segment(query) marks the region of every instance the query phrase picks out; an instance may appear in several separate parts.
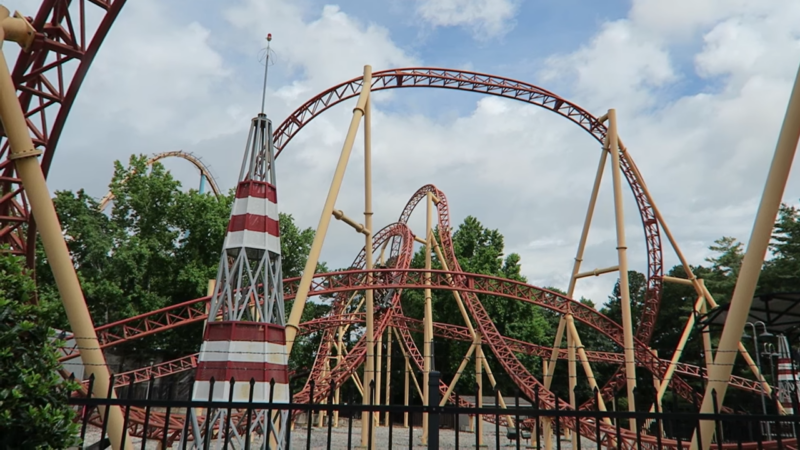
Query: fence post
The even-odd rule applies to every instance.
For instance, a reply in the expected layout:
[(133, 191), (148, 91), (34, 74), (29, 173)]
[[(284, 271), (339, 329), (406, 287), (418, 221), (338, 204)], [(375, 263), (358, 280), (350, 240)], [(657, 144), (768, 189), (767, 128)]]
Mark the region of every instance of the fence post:
[(429, 410), (427, 418), (428, 422), (428, 450), (439, 450), (439, 435), (440, 413), (439, 409), (440, 395), (439, 387), (440, 379), (440, 372), (436, 371), (431, 371), (429, 374)]

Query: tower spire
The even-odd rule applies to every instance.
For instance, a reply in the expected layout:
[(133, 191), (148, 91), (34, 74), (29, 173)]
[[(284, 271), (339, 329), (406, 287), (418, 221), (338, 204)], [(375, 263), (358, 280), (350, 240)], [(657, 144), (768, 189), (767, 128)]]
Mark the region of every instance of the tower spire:
[(271, 33), (268, 33), (266, 38), (267, 42), (265, 61), (264, 77), (263, 81), (262, 96), (262, 100), (260, 112), (263, 115), (265, 111), (266, 89), (267, 88), (268, 72), (270, 57), (270, 45), (272, 38)]

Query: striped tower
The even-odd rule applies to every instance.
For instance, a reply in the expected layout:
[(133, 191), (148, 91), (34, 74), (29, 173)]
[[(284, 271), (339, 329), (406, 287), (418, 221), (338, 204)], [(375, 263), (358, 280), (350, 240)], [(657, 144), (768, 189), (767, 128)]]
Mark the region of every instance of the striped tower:
[[(261, 112), (252, 122), (223, 248), (197, 368), (192, 400), (248, 402), (252, 396), (252, 402), (288, 403), (290, 399), (284, 320), (284, 309), (280, 249), (279, 222), (275, 181), (274, 152), (271, 121)], [(203, 448), (206, 430), (219, 445), (225, 445), (224, 429), (230, 429), (229, 448), (244, 448), (245, 434), (268, 429), (274, 438), (270, 448), (284, 448), (282, 430), (286, 430), (287, 413), (279, 414), (271, 420), (266, 416), (267, 411), (253, 411), (249, 430), (245, 430), (247, 418), (243, 411), (231, 411), (231, 422), (227, 425), (227, 408), (210, 408), (202, 414), (195, 410), (191, 416), (192, 448)], [(256, 442), (251, 438), (251, 448), (266, 448), (269, 437), (265, 432)], [(211, 426), (206, 428), (205, 421), (211, 421)]]
[(791, 354), (791, 349), (785, 335), (778, 335), (778, 356), (777, 360), (778, 364), (778, 398), (787, 414), (793, 414), (793, 405), (792, 396), (796, 395), (800, 386), (793, 365)]

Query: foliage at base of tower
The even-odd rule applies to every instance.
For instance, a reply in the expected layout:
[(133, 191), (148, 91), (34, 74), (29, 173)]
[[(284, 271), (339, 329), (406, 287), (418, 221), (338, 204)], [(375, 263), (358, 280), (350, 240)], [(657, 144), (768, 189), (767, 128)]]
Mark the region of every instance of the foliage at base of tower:
[(34, 290), (33, 280), (22, 272), (23, 260), (0, 252), (0, 369), (0, 444), (0, 448), (65, 448), (75, 444), (74, 439), (78, 431), (78, 425), (73, 422), (74, 412), (67, 403), (68, 392), (78, 385), (63, 379), (58, 373), (57, 342), (51, 339), (53, 330), (43, 324), (38, 307), (27, 302)]

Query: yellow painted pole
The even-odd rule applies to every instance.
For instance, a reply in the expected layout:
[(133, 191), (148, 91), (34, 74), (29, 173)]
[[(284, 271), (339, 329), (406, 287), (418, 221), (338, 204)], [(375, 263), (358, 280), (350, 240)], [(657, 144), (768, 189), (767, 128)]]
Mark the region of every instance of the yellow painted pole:
[[(381, 333), (378, 337), (376, 345), (376, 367), (377, 367), (375, 375), (375, 402), (378, 406), (382, 404), (382, 394), (383, 372), (382, 368), (383, 364), (383, 337)], [(380, 426), (380, 413), (376, 412), (374, 416), (375, 427)]]
[[(704, 359), (706, 364), (706, 368), (709, 369), (712, 364), (713, 366), (713, 350), (711, 342), (710, 330), (708, 326), (707, 326), (700, 330), (702, 338), (703, 343), (703, 347)], [(700, 313), (703, 315), (708, 312), (707, 302), (704, 297), (703, 300), (700, 304)]]
[[(368, 95), (365, 101), (364, 130), (364, 155), (365, 209), (364, 214), (367, 231), (365, 235), (365, 267), (368, 271), (373, 269), (373, 250), (372, 246), (373, 236), (372, 232), (373, 228), (372, 223), (373, 216), (372, 205), (371, 136), (371, 102)], [(368, 406), (372, 394), (376, 403), (380, 403), (378, 383), (374, 385), (374, 391), (371, 387), (376, 371), (380, 370), (374, 354), (375, 350), (374, 321), (374, 293), (372, 289), (366, 289), (365, 294), (366, 326), (366, 357), (364, 373), (364, 387), (363, 404)], [(372, 429), (372, 437), (371, 441), (374, 447), (375, 441), (375, 427), (368, 427), (368, 420), (374, 420), (377, 414), (362, 412), (361, 446), (369, 450), (369, 430)], [(362, 91), (369, 91), (371, 87), (371, 73), (368, 84), (366, 69)], [(372, 277), (371, 272), (367, 277), (367, 283), (371, 285)]]
[[(476, 405), (479, 409), (483, 407), (483, 378), (482, 363), (483, 356), (482, 351), (482, 343), (481, 334), (476, 334), (474, 346), (479, 350), (476, 353), (476, 359), (475, 376), (477, 388), (476, 399)], [(477, 445), (479, 447), (484, 446), (484, 427), (482, 415), (476, 414), (475, 418), (476, 422), (475, 428)], [(497, 407), (500, 405), (495, 405), (493, 406)]]
[[(597, 382), (589, 363), (585, 350), (574, 322), (574, 318), (571, 314), (566, 316), (568, 331), (572, 337), (575, 347), (576, 353), (582, 364), (587, 377), (588, 383), (591, 389), (599, 389)], [(599, 402), (598, 407), (600, 411), (607, 411), (605, 403), (601, 395), (598, 398)], [(610, 425), (611, 423), (610, 419), (607, 417), (603, 420)]]
[[(392, 327), (387, 328), (387, 344), (386, 367), (385, 392), (385, 404), (388, 406), (391, 400), (390, 388), (391, 384), (392, 343)], [(390, 413), (386, 411), (385, 416), (385, 424), (390, 427), (392, 426)]]
[[(405, 363), (404, 378), (404, 406), (409, 406), (410, 386), (409, 380), (410, 376), (410, 369), (411, 371), (408, 354), (404, 354)], [(409, 425), (408, 421), (409, 419), (409, 415), (407, 411), (403, 414), (403, 426), (407, 429)], [(401, 348), (402, 350), (402, 343), (400, 343)]]
[[(567, 296), (572, 298), (580, 270), (586, 245), (601, 184), (608, 153), (604, 147), (601, 152), (591, 194), (574, 263)], [(563, 315), (559, 322), (549, 363), (543, 366), (544, 376), (544, 385), (547, 390), (551, 385), (558, 358), (558, 350), (561, 346), (566, 324)], [(552, 449), (552, 420), (546, 417), (543, 421), (543, 428), (544, 442), (546, 450)]]
[[(608, 142), (612, 160), (612, 173), (614, 196), (619, 273), (619, 283), (621, 302), (625, 366), (627, 382), (628, 408), (629, 412), (635, 412), (635, 397), (634, 390), (636, 386), (636, 378), (630, 293), (629, 288), (626, 239), (624, 224), (624, 211), (622, 193), (622, 180), (617, 129), (616, 111), (611, 108), (608, 112)], [(636, 431), (636, 420), (632, 418), (629, 424), (632, 431)]]
[[(688, 318), (681, 336), (663, 378), (657, 390), (656, 399), (660, 411), (663, 411), (661, 404), (663, 397), (670, 383), (678, 362), (683, 353), (684, 349), (695, 323), (695, 312), (699, 311), (700, 305), (706, 301), (701, 294), (696, 300), (693, 309)], [(654, 411), (655, 404), (649, 411)]]
[[(499, 403), (499, 407), (503, 409), (507, 409), (507, 405), (497, 386), (497, 382), (480, 344), (476, 348), (476, 359), (481, 362), (483, 370), (489, 380), (490, 384), (494, 390), (498, 391)], [(513, 428), (515, 422), (511, 415), (506, 415), (507, 423)], [(476, 338), (477, 339), (481, 338), (480, 337), (479, 333)]]
[[(286, 326), (286, 344), (287, 352), (290, 356), (294, 342), (299, 330), (299, 325), (323, 244), (332, 217), (332, 213), (335, 205), (356, 136), (360, 120), (364, 116), (366, 104), (370, 92), (372, 68), (367, 64), (364, 68), (363, 87), (356, 104), (351, 121), (326, 199), (304, 269)], [(367, 242), (371, 244), (371, 239)]]
[[(765, 185), (762, 197), (734, 291), (713, 364), (708, 371), (708, 382), (701, 407), (701, 413), (713, 413), (714, 406), (711, 392), (716, 390), (718, 406), (721, 405), (725, 396), (734, 361), (752, 303), (761, 268), (766, 254), (781, 201), (789, 175), (800, 137), (800, 71), (798, 71)], [(697, 433), (693, 436), (692, 449), (697, 449), (700, 443), (703, 450), (709, 450), (715, 427), (714, 421), (703, 420), (700, 424), (699, 430), (702, 436), (702, 442), (698, 442)]]
[[(430, 287), (424, 288), (424, 321), (423, 326), (424, 330), (423, 355), (424, 359), (423, 370), (423, 405), (429, 405), (429, 374), (431, 370), (432, 354), (432, 296)], [(432, 266), (432, 255), (433, 235), (432, 231), (433, 211), (433, 203), (432, 194), (428, 191), (427, 196), (426, 234), (425, 263), (425, 270), (430, 271)], [(422, 422), (423, 429), (421, 440), (423, 444), (427, 444), (428, 432), (428, 428), (427, 413), (423, 413)], [(430, 272), (427, 272), (424, 279), (426, 286), (430, 286), (431, 282)]]
[[(464, 371), (472, 356), (474, 352), (476, 344), (472, 343), (468, 349), (453, 377), (445, 393), (442, 397), (439, 406), (445, 406), (453, 392), (461, 375)], [(477, 357), (476, 360), (477, 363)]]
[[(577, 383), (577, 369), (576, 362), (577, 358), (574, 337), (572, 333), (568, 332), (567, 335), (568, 357), (568, 377), (569, 399), (570, 405), (573, 410), (577, 409), (575, 394), (575, 390)], [(577, 438), (576, 433), (571, 433), (569, 429), (565, 427), (564, 431), (570, 434), (570, 439), (573, 449), (577, 449)], [(572, 318), (571, 314), (567, 314), (567, 327), (569, 326), (569, 322)]]

